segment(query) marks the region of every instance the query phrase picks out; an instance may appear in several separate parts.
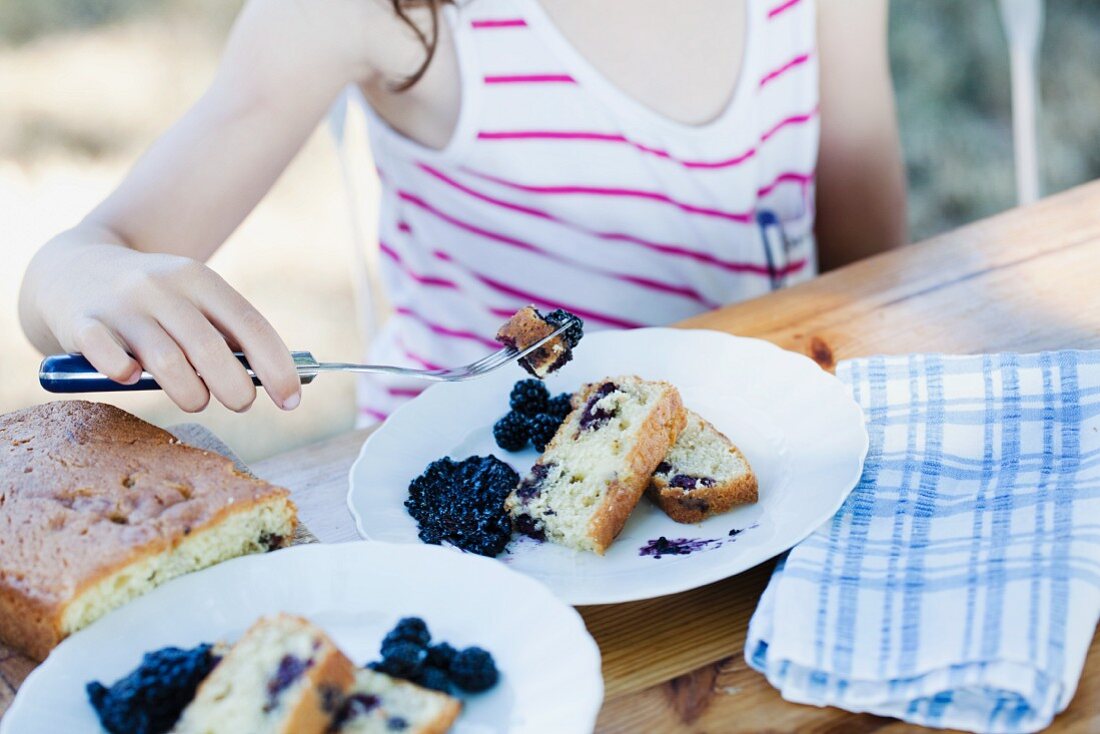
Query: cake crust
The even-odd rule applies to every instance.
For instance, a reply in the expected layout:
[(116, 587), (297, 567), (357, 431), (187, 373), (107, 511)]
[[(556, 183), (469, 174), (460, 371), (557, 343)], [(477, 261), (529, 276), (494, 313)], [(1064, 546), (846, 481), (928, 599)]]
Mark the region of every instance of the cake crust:
[[(726, 480), (715, 480), (713, 484), (698, 484), (690, 489), (671, 485), (669, 475), (658, 471), (654, 474), (647, 490), (648, 497), (674, 521), (687, 524), (700, 522), (709, 517), (726, 512), (738, 505), (754, 503), (758, 500), (758, 480), (742, 452), (723, 434), (709, 422), (691, 411), (686, 411), (689, 424), (696, 423), (704, 435), (744, 469)], [(675, 445), (669, 454), (676, 451)], [(675, 472), (675, 467), (670, 467), (671, 472)]]
[[(678, 390), (668, 383), (660, 383), (668, 388), (645, 421), (640, 440), (627, 455), (628, 470), (610, 483), (602, 504), (590, 522), (588, 533), (598, 554), (603, 555), (614, 540), (619, 535), (650, 482), (651, 475), (677, 438), (685, 423), (684, 409)], [(586, 393), (596, 388), (591, 385)]]
[[(77, 604), (105, 592), (104, 581), (123, 579), (128, 569), (177, 552), (185, 555), (211, 539), (208, 533), (233, 519), (262, 515), (287, 532), (265, 539), (267, 548), (290, 544), (297, 517), (287, 491), (240, 473), (225, 457), (181, 444), (169, 433), (113, 406), (76, 400), (55, 402), (0, 416), (0, 639), (36, 659), (42, 659), (63, 637), (91, 621)], [(103, 599), (101, 613), (129, 600)], [(180, 574), (172, 563), (160, 567), (160, 573)], [(172, 576), (153, 579), (155, 585)]]

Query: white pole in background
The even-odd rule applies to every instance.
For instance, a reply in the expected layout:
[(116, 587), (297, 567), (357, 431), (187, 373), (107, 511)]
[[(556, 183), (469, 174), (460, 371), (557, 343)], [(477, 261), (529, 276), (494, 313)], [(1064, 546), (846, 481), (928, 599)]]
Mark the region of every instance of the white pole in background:
[(1038, 200), (1040, 193), (1036, 121), (1039, 103), (1038, 84), (1039, 49), (1043, 23), (1043, 0), (999, 0), (1001, 16), (1009, 46), (1010, 58), (1011, 89), (1017, 198), (1020, 205)]

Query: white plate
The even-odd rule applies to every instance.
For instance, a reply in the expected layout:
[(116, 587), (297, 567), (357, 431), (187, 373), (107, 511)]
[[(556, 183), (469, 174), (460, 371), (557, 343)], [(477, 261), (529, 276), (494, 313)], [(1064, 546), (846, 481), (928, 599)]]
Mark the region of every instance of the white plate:
[[(625, 373), (669, 381), (679, 388), (685, 405), (704, 416), (741, 448), (759, 478), (760, 501), (692, 526), (675, 523), (643, 498), (619, 537), (603, 557), (527, 540), (514, 541), (501, 559), (512, 568), (539, 579), (570, 604), (599, 604), (631, 601), (684, 591), (742, 572), (792, 547), (835, 513), (858, 480), (868, 444), (862, 413), (840, 382), (809, 359), (762, 341), (702, 330), (642, 329), (597, 333), (584, 337), (573, 361), (546, 381), (552, 392), (573, 391), (583, 383)], [(525, 474), (537, 457), (533, 449), (511, 454), (496, 447), (490, 428), (508, 409), (508, 395), (514, 382), (524, 376), (521, 370), (505, 368), (473, 381), (436, 385), (394, 413), (366, 442), (350, 473), (349, 505), (362, 537), (401, 543), (419, 543), (416, 524), (403, 507), (409, 483), (436, 458), (494, 454)], [(704, 550), (685, 555), (641, 556), (640, 548), (661, 536), (711, 541)]]
[(346, 544), (303, 546), (234, 560), (172, 581), (114, 612), (62, 643), (27, 679), (0, 725), (0, 734), (102, 732), (83, 689), (87, 680), (114, 681), (136, 666), (144, 652), (170, 645), (191, 647), (205, 641), (234, 640), (260, 616), (283, 611), (301, 615), (320, 625), (358, 665), (376, 659), (380, 640), (401, 615), (423, 616), (435, 639), (446, 640), (459, 647), (477, 644), (492, 652), (502, 673), (501, 682), (489, 692), (466, 698), (466, 706), (454, 729), (455, 734), (591, 732), (603, 697), (599, 651), (575, 611), (555, 599), (547, 589), (489, 559), (450, 552), (437, 547), (355, 542)]

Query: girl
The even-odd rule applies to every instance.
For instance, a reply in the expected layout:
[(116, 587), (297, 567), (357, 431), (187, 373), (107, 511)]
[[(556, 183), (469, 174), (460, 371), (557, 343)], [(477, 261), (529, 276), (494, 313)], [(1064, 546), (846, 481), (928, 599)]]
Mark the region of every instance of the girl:
[[(112, 194), (77, 226), (45, 244), (28, 267), (19, 303), (27, 337), (43, 352), (81, 352), (101, 371), (121, 383), (134, 381), (144, 366), (183, 410), (200, 411), (212, 396), (238, 412), (251, 406), (256, 390), (230, 351), (243, 350), (273, 401), (288, 411), (300, 403), (300, 387), (288, 350), (266, 319), (204, 263), (259, 201), (342, 91), (365, 106), (383, 193), (380, 212), (381, 273), (395, 312), (371, 348), (371, 361), (427, 367), (465, 363), (492, 349), (495, 328), (521, 305), (565, 308), (584, 318), (589, 329), (663, 324), (810, 278), (813, 274), (903, 242), (904, 188), (887, 60), (885, 0), (686, 0), (289, 0), (250, 0), (237, 21), (215, 80), (195, 106), (149, 150)], [(363, 413), (379, 420), (423, 385), (363, 382)]]

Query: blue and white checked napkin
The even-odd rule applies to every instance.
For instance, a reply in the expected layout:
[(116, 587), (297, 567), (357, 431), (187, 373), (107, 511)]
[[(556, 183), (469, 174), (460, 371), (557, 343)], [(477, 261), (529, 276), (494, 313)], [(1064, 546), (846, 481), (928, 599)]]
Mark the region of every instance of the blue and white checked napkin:
[(1100, 352), (1063, 352), (1026, 355), (880, 357), (843, 362), (836, 372), (865, 412), (871, 445), (861, 481), (836, 516), (790, 552), (771, 579), (750, 624), (745, 656), (788, 700), (897, 717), (924, 725), (987, 732), (1031, 732), (1045, 727), (1072, 699), (1100, 613)]

